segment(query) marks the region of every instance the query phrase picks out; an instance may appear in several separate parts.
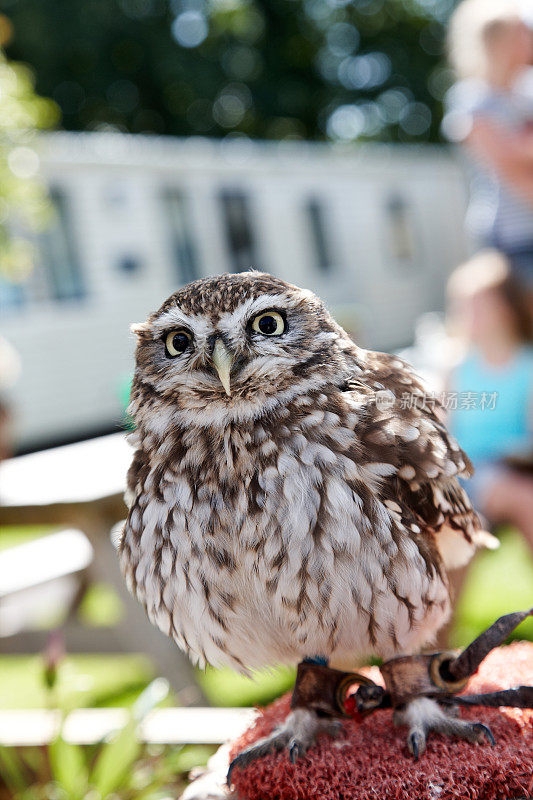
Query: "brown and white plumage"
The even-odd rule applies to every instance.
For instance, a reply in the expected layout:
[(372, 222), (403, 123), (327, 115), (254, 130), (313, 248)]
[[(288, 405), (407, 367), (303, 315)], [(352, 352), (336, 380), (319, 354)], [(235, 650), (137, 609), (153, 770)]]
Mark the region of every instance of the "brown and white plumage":
[[(423, 389), (406, 364), (395, 357), (359, 349), (333, 320), (317, 297), (266, 274), (251, 272), (196, 281), (173, 295), (145, 323), (137, 327), (137, 361), (130, 408), (137, 427), (133, 437), (137, 448), (128, 477), (129, 514), (120, 546), (121, 564), (129, 585), (153, 621), (199, 664), (230, 665), (240, 670), (319, 655), (338, 665), (353, 665), (371, 653), (384, 657), (415, 650), (431, 640), (450, 612), (446, 568), (467, 561), (481, 535), (479, 521), (457, 479), (470, 473), (470, 464), (433, 410), (423, 405)], [(263, 335), (252, 322), (269, 309), (283, 318), (285, 327), (280, 335)], [(190, 344), (176, 357), (170, 357), (164, 342), (173, 331), (186, 331)], [(411, 408), (399, 403), (405, 392), (419, 397)], [(383, 391), (392, 393), (385, 405), (376, 399)]]

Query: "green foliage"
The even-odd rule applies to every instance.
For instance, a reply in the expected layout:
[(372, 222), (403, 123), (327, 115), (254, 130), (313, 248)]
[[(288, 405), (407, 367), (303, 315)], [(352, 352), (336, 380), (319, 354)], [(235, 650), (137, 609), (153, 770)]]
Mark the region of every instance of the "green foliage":
[(3, 786), (13, 800), (100, 800), (111, 797), (117, 800), (156, 800), (170, 796), (178, 796), (184, 786), (185, 775), (194, 764), (205, 763), (213, 748), (151, 747), (140, 744), (136, 736), (137, 726), (152, 709), (164, 700), (169, 686), (161, 679), (156, 679), (145, 690), (138, 699), (123, 727), (105, 740), (91, 747), (84, 747), (67, 741), (61, 732), (46, 748), (14, 748), (0, 747), (0, 795)]
[[(500, 549), (493, 551), (483, 551), (478, 554), (471, 568), (457, 607), (457, 620), (452, 643), (454, 647), (464, 647), (501, 615), (531, 607), (533, 580), (533, 562), (530, 551), (522, 535), (516, 530), (507, 529), (503, 531), (500, 537)], [(533, 640), (533, 618), (528, 618), (513, 632), (512, 639)]]
[(123, 605), (117, 593), (111, 585), (104, 583), (98, 582), (90, 585), (85, 594), (81, 602), (78, 612), (78, 617), (81, 623), (89, 627), (112, 627), (118, 624), (123, 614)]
[(8, 549), (15, 546), (33, 541), (57, 530), (54, 526), (45, 526), (41, 525), (27, 526), (0, 526), (0, 551)]
[(0, 0), (0, 7), (11, 20), (15, 31), (9, 51), (14, 57), (29, 62), (36, 71), (39, 91), (54, 98), (61, 108), (65, 127), (74, 130), (101, 128), (180, 135), (199, 134), (213, 136), (242, 134), (257, 138), (376, 139), (387, 141), (421, 141), (438, 139), (442, 97), (451, 77), (442, 62), (445, 23), (453, 5), (452, 0), (251, 0), (59, 0), (53, 2)]
[(32, 268), (34, 252), (27, 236), (21, 235), (20, 230), (42, 226), (46, 221), (49, 211), (45, 190), (38, 178), (39, 158), (33, 147), (35, 130), (51, 127), (59, 120), (59, 109), (55, 103), (35, 94), (32, 72), (24, 65), (8, 61), (0, 50), (0, 275), (5, 274), (11, 282), (22, 282)]
[[(54, 688), (56, 701), (62, 708), (101, 707), (130, 705), (153, 678), (153, 669), (147, 656), (130, 654), (76, 655), (67, 656), (58, 666), (56, 683)], [(46, 708), (49, 704), (49, 696), (43, 681), (43, 658), (37, 655), (3, 655), (0, 659), (0, 709), (23, 708)]]
[(292, 688), (295, 678), (295, 672), (294, 668), (282, 667), (274, 668), (258, 671), (251, 678), (241, 675), (230, 669), (216, 669), (209, 667), (202, 671), (197, 669), (197, 679), (203, 691), (211, 704), (217, 706), (244, 707), (258, 705), (266, 705), (285, 692)]
[(93, 769), (91, 783), (100, 796), (104, 797), (116, 791), (127, 782), (127, 777), (141, 752), (141, 746), (135, 737), (136, 721), (132, 718), (118, 733), (115, 738), (104, 747), (98, 755)]
[(25, 790), (27, 783), (27, 776), (24, 762), (14, 749), (0, 746), (0, 775), (7, 789), (15, 796)]
[[(51, 743), (48, 749), (50, 767), (50, 771), (56, 783), (63, 788), (68, 797), (74, 800), (80, 800), (86, 794), (89, 782), (89, 775), (82, 748), (77, 745), (66, 742), (61, 734)], [(112, 747), (112, 742), (103, 749), (103, 754)]]

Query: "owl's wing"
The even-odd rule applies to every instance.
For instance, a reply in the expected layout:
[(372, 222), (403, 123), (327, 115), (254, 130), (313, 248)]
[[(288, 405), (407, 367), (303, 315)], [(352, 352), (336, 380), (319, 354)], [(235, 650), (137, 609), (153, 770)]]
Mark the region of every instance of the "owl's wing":
[(346, 387), (358, 408), (359, 421), (357, 428), (366, 461), (377, 474), (382, 474), (379, 493), (392, 514), (400, 516), (402, 525), (416, 535), (431, 536), (447, 568), (455, 568), (467, 563), (477, 546), (497, 547), (497, 540), (482, 528), (481, 522), (458, 478), (468, 478), (473, 472), (472, 464), (443, 424), (443, 407), (429, 396), (410, 367), (398, 357), (387, 354), (368, 352), (362, 364), (364, 371), (349, 381)]
[(135, 434), (130, 434), (128, 439), (131, 444), (137, 447), (134, 452), (132, 460), (127, 473), (126, 482), (126, 488), (124, 498), (127, 507), (130, 509), (135, 498), (139, 493), (143, 486), (149, 471), (149, 456), (139, 442)]

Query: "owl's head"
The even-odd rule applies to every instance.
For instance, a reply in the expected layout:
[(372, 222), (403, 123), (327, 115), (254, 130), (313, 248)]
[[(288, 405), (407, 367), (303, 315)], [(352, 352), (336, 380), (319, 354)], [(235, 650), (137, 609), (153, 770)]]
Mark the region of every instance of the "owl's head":
[(335, 379), (340, 381), (345, 363), (343, 353), (354, 346), (315, 295), (264, 273), (252, 271), (238, 274), (227, 274), (192, 282), (169, 297), (147, 321), (132, 328), (138, 337), (135, 378), (132, 397), (132, 412), (140, 411), (142, 396), (148, 392), (167, 406), (171, 406), (191, 423), (253, 418), (312, 388), (319, 388)]

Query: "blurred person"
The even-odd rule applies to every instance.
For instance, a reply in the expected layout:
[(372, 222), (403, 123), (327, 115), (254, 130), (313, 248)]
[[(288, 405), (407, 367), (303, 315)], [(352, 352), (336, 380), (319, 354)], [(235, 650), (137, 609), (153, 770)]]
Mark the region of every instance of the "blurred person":
[(473, 171), (466, 222), (467, 228), (481, 246), (499, 249), (506, 254), (514, 274), (530, 291), (533, 299), (533, 71), (530, 66), (533, 60), (533, 2), (521, 3), (511, 0), (463, 0), (452, 16), (449, 32), (450, 59), (459, 80), (450, 90), (447, 97), (447, 111), (443, 123), (443, 131), (450, 140), (464, 144), (473, 161)]
[(457, 402), (449, 403), (450, 428), (474, 464), (475, 473), (466, 487), (475, 505), (491, 524), (508, 523), (520, 529), (533, 551), (533, 353), (531, 320), (524, 294), (511, 271), (505, 256), (495, 251), (483, 251), (452, 273), (449, 283), (449, 319), (462, 344), (462, 353), (449, 378), (450, 398), (457, 398)]

